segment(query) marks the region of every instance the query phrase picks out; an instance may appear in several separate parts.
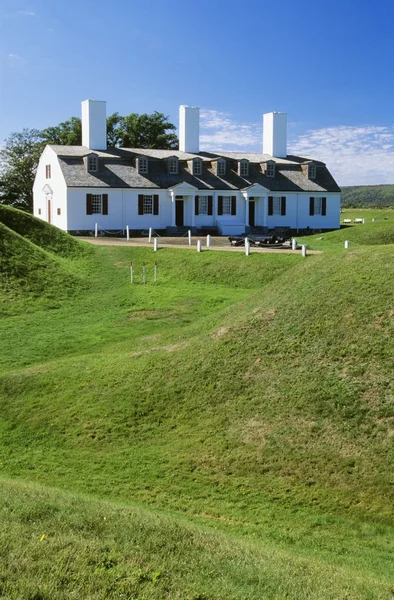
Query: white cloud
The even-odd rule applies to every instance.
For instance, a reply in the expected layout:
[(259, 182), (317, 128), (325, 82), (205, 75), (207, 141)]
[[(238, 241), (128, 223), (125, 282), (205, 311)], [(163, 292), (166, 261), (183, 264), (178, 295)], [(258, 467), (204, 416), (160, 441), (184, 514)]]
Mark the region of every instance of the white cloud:
[(35, 15), (37, 14), (32, 11), (24, 10), (20, 10), (19, 9), (18, 14), (25, 16), (37, 16)]
[[(340, 185), (354, 185), (394, 183), (394, 126), (367, 125), (363, 126), (340, 126), (311, 130), (304, 134), (290, 138), (288, 142), (288, 153), (313, 158), (324, 161)], [(201, 109), (201, 129), (200, 142), (202, 150), (211, 151), (219, 150), (245, 152), (262, 152), (262, 123), (237, 123), (231, 114), (209, 109)]]
[(17, 61), (23, 60), (22, 59), (19, 55), (11, 53), (9, 53), (8, 56), (9, 59)]

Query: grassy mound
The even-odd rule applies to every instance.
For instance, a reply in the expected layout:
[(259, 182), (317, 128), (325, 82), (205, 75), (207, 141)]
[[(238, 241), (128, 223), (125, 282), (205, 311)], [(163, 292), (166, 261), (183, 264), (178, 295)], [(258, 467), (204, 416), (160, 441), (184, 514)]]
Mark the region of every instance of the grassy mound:
[(2, 204), (0, 204), (0, 223), (2, 223), (36, 245), (50, 252), (59, 256), (71, 258), (80, 256), (89, 252), (90, 248), (68, 234), (42, 220), (37, 218), (30, 214)]

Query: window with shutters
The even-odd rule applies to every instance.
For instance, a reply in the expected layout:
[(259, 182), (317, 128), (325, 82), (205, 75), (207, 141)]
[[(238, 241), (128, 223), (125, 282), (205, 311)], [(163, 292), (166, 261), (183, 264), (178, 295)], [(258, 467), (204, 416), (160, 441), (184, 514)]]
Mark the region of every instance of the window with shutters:
[(326, 197), (310, 197), (310, 216), (318, 215), (319, 216), (326, 216)]
[(46, 179), (50, 179), (51, 177), (51, 165), (46, 165)]
[(178, 172), (178, 159), (175, 157), (173, 157), (168, 159), (168, 172), (171, 174), (177, 174)]
[(88, 168), (88, 172), (97, 172), (98, 170), (98, 157), (94, 155), (88, 157), (88, 165), (87, 163)]
[(309, 164), (308, 167), (308, 178), (311, 179), (315, 179), (316, 177), (316, 165), (314, 164)]
[(91, 214), (102, 214), (102, 195), (100, 194), (92, 194), (91, 197)]
[(224, 176), (226, 172), (226, 164), (225, 160), (221, 159), (219, 159), (216, 164), (216, 172), (217, 176)]
[(208, 196), (199, 196), (198, 203), (198, 214), (203, 215), (208, 215)]
[(193, 162), (193, 175), (198, 176), (202, 175), (202, 161), (199, 159), (194, 159)]
[(268, 162), (266, 165), (266, 171), (265, 173), (267, 177), (275, 177), (275, 163), (271, 162)]
[(145, 157), (139, 157), (138, 160), (138, 172), (141, 174), (147, 174), (148, 172), (148, 159)]
[(248, 176), (249, 174), (249, 162), (246, 160), (241, 160), (239, 163), (239, 175), (243, 177)]
[(280, 215), (281, 213), (281, 197), (273, 197), (273, 215)]
[(143, 198), (143, 214), (153, 214), (153, 195), (144, 195)]
[(231, 196), (223, 196), (222, 213), (224, 215), (230, 215), (232, 214), (231, 207)]

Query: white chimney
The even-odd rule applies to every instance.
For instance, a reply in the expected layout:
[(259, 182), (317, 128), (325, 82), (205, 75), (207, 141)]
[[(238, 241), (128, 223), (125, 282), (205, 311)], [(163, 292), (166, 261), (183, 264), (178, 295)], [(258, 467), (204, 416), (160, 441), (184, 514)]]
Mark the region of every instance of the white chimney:
[(277, 112), (263, 114), (263, 153), (268, 154), (274, 157), (282, 158), (286, 158), (287, 154), (287, 113)]
[(199, 113), (200, 109), (197, 107), (190, 107), (182, 104), (179, 109), (179, 150), (183, 152), (195, 153), (199, 153)]
[(93, 150), (102, 150), (107, 148), (106, 131), (106, 101), (91, 100), (89, 99), (82, 102), (82, 145)]

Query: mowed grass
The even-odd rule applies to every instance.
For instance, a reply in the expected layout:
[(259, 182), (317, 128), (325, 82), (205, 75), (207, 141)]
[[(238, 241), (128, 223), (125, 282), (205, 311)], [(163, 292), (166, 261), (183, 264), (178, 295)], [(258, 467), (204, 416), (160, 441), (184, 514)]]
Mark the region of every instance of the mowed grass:
[[(74, 288), (61, 294), (52, 309), (41, 299), (25, 298), (17, 287), (15, 308), (2, 322), (0, 456), (4, 487), (8, 550), (15, 559), (3, 566), (3, 597), (75, 597), (178, 598), (390, 598), (393, 590), (393, 449), (394, 411), (392, 390), (393, 279), (392, 247), (359, 248), (300, 259), (300, 255), (250, 255), (163, 249), (81, 248), (81, 253), (61, 258), (76, 277)], [(111, 512), (111, 529), (99, 527), (102, 509)], [(43, 575), (36, 585), (31, 575), (39, 562)], [(135, 266), (136, 284), (130, 285), (130, 260)], [(46, 486), (86, 495), (69, 497)], [(141, 285), (142, 265), (147, 267), (148, 285)], [(153, 265), (157, 261), (158, 283), (153, 284)], [(23, 557), (25, 575), (15, 566)], [(49, 556), (54, 557), (56, 568), (48, 567)], [(189, 542), (175, 544), (176, 536)], [(38, 542), (47, 530), (51, 535)]]

